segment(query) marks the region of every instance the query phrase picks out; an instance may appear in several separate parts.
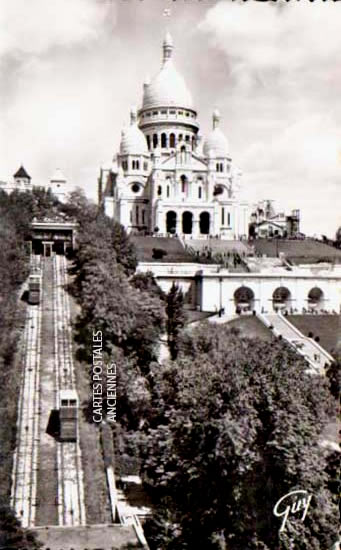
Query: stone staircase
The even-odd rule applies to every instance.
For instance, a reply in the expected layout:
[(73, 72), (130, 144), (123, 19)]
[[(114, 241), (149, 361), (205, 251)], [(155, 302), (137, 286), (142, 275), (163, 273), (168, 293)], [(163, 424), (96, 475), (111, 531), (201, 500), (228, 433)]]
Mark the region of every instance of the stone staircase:
[(274, 334), (277, 336), (281, 335), (296, 351), (299, 354), (305, 358), (312, 368), (314, 372), (322, 374), (325, 368), (333, 361), (333, 357), (316, 342), (310, 338), (305, 336), (281, 314), (257, 314), (258, 317), (267, 327), (272, 329)]

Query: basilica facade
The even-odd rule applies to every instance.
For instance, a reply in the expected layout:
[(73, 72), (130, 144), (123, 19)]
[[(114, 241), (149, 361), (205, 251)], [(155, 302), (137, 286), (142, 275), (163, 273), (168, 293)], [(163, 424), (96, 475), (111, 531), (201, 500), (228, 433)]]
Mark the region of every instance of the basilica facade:
[(101, 168), (98, 184), (99, 201), (106, 214), (122, 224), (129, 233), (153, 233), (159, 235), (177, 235), (187, 238), (205, 238), (209, 235), (227, 239), (236, 239), (247, 236), (250, 212), (248, 204), (237, 199), (241, 174), (232, 162), (228, 142), (220, 128), (220, 113), (215, 109), (212, 119), (212, 130), (205, 140), (202, 139), (196, 111), (189, 91), (182, 76), (176, 70), (173, 59), (173, 41), (168, 33), (163, 41), (163, 57), (161, 69), (153, 79), (144, 83), (141, 109), (132, 108), (130, 114), (130, 125), (122, 130), (120, 147), (111, 164)]

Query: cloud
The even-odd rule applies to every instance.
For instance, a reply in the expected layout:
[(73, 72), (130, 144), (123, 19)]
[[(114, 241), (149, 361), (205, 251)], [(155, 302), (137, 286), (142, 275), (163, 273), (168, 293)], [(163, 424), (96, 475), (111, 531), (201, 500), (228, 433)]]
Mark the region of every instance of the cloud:
[(228, 55), (234, 61), (234, 66), (239, 63), (245, 64), (251, 71), (280, 71), (308, 69), (313, 66), (315, 71), (317, 66), (323, 68), (326, 63), (335, 65), (340, 46), (339, 18), (335, 14), (335, 5), (328, 3), (311, 5), (308, 10), (303, 3), (290, 3), (283, 5), (262, 4), (253, 2), (246, 5), (242, 2), (230, 2), (222, 1), (207, 11), (206, 16), (199, 26), (199, 29), (211, 35), (214, 44)]
[[(310, 232), (326, 232), (332, 235), (341, 221), (336, 196), (341, 203), (341, 165), (340, 161), (341, 141), (341, 107), (340, 103), (341, 83), (338, 56), (341, 47), (340, 18), (333, 3), (313, 3), (308, 7), (303, 3), (294, 2), (277, 4), (252, 2), (248, 3), (221, 1), (207, 11), (198, 28), (199, 32), (205, 35), (211, 45), (224, 55), (228, 69), (221, 95), (224, 112), (229, 113), (231, 127), (239, 129), (236, 141), (240, 164), (245, 174), (245, 184), (251, 196), (261, 198), (274, 198), (286, 206), (301, 207), (304, 213), (305, 231)], [(334, 198), (328, 203), (328, 196)]]
[(110, 39), (116, 22), (116, 7), (113, 1), (97, 0), (2, 0), (0, 12), (0, 68), (2, 83), (1, 90), (0, 147), (2, 162), (1, 179), (10, 179), (17, 167), (23, 162), (36, 184), (45, 184), (55, 168), (59, 165), (74, 184), (88, 184), (89, 179), (84, 181), (84, 174), (93, 163), (95, 173), (90, 176), (95, 183), (98, 167), (97, 156), (101, 155), (100, 137), (111, 113), (107, 106), (112, 102), (111, 94), (116, 79), (111, 73), (107, 76), (112, 44), (107, 45), (108, 35)]
[(97, 38), (101, 30), (102, 25), (110, 7), (110, 2), (91, 0), (1, 0), (0, 23), (0, 58), (9, 55), (39, 55), (55, 47), (67, 47)]

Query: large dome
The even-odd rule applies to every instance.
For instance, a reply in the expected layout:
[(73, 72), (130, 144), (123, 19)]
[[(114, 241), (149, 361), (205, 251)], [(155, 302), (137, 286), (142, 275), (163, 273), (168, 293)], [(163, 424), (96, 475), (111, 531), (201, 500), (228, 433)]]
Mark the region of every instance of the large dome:
[(191, 95), (182, 76), (177, 71), (174, 65), (172, 57), (173, 44), (170, 36), (168, 33), (163, 44), (163, 64), (161, 69), (149, 84), (144, 85), (143, 103), (142, 108), (166, 107), (171, 106), (193, 109), (193, 104)]
[(211, 153), (215, 157), (219, 158), (224, 157), (229, 157), (229, 144), (227, 139), (223, 133), (218, 126), (220, 119), (220, 115), (218, 111), (214, 111), (213, 116), (213, 129), (206, 139), (204, 143), (203, 149), (204, 155), (208, 157)]
[(129, 127), (123, 129), (122, 131), (120, 147), (120, 155), (132, 154), (139, 155), (144, 154), (148, 154), (148, 149), (146, 139), (142, 131), (138, 128), (137, 123), (137, 117), (135, 107), (131, 111), (131, 122)]

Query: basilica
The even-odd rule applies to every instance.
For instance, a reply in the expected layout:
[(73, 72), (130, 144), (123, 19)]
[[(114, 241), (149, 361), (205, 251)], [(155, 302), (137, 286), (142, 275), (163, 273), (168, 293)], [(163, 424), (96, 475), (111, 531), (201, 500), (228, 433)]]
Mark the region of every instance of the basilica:
[(177, 235), (183, 238), (206, 238), (210, 236), (218, 236), (223, 239), (239, 239), (247, 236), (250, 214), (248, 203), (238, 200), (241, 174), (232, 161), (228, 142), (220, 127), (220, 113), (215, 109), (212, 118), (212, 129), (206, 139), (202, 139), (196, 110), (190, 93), (183, 78), (176, 69), (173, 59), (173, 41), (168, 32), (163, 43), (163, 56), (161, 69), (153, 79), (144, 83), (141, 109), (132, 108), (130, 114), (130, 125), (122, 130), (120, 147), (111, 164), (101, 168), (98, 184), (99, 201), (106, 214), (123, 225), (128, 232), (135, 234)]

